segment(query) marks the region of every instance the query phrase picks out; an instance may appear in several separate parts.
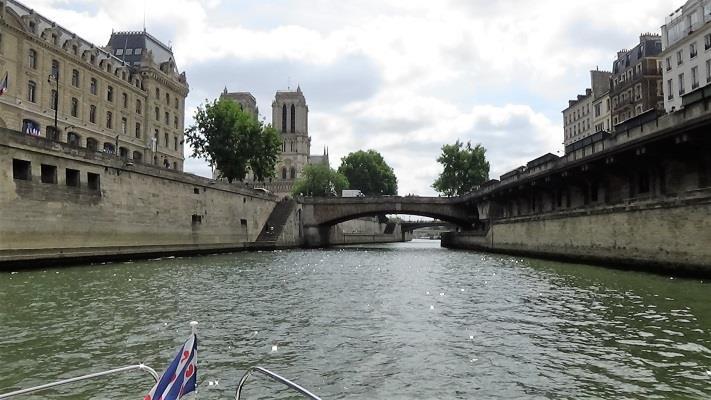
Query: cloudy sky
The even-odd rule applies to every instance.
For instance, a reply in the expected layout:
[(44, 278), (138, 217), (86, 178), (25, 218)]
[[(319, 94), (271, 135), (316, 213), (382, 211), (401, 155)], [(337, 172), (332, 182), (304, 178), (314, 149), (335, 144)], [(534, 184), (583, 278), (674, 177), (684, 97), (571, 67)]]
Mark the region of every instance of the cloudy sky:
[[(684, 3), (680, 0), (566, 0), (486, 0), (147, 0), (24, 0), (27, 5), (98, 45), (106, 44), (112, 30), (142, 30), (145, 9), (147, 31), (173, 47), (179, 68), (187, 73), (191, 91), (186, 104), (186, 126), (199, 103), (217, 97), (225, 86), (231, 91), (250, 91), (255, 95), (261, 112), (271, 121), (271, 104), (275, 91), (301, 86), (309, 105), (313, 154), (329, 146), (332, 166), (337, 169), (341, 157), (354, 150), (373, 149), (381, 152), (398, 176), (400, 193), (434, 194), (430, 186), (441, 169), (436, 161), (442, 145), (459, 139), (485, 145), (493, 178), (544, 153), (562, 151), (562, 108), (589, 85), (589, 70), (597, 68), (609, 70), (617, 50), (635, 46), (640, 32), (658, 32), (665, 16)], [(185, 170), (206, 176), (211, 172), (204, 163), (189, 158)]]

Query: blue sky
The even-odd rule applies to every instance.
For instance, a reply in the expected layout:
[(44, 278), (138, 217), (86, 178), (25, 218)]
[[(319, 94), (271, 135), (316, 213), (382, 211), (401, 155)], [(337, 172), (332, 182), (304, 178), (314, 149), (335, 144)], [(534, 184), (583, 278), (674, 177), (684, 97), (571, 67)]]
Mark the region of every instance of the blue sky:
[[(617, 50), (633, 47), (642, 32), (658, 32), (665, 16), (684, 3), (679, 0), (578, 1), (472, 0), (361, 0), (355, 1), (315, 0), (148, 0), (27, 0), (27, 5), (97, 44), (105, 45), (112, 30), (141, 30), (145, 8), (147, 31), (173, 47), (179, 68), (186, 72), (191, 90), (186, 103), (186, 126), (199, 103), (217, 97), (225, 86), (232, 91), (251, 91), (257, 99), (260, 110), (270, 123), (273, 93), (300, 85), (309, 105), (313, 154), (329, 146), (333, 168), (349, 152), (370, 148), (380, 151), (399, 177), (400, 193), (434, 194), (430, 186), (441, 169), (436, 162), (441, 146), (459, 139), (485, 145), (494, 177), (543, 154), (562, 150), (562, 110), (569, 100), (588, 87), (590, 69), (609, 70)], [(185, 170), (209, 176), (209, 168), (200, 161), (188, 159)]]

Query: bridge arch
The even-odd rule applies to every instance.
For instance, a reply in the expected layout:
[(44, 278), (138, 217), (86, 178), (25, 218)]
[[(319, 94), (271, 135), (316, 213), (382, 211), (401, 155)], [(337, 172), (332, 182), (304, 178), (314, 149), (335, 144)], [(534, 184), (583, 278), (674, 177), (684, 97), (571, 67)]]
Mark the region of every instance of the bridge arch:
[(393, 214), (414, 215), (432, 218), (451, 223), (466, 229), (471, 228), (472, 224), (478, 220), (478, 211), (476, 207), (464, 202), (457, 202), (456, 199), (425, 197), (394, 197), (352, 198), (304, 198), (298, 199), (304, 210), (304, 226), (332, 226), (342, 222), (362, 217), (375, 216), (385, 214)]

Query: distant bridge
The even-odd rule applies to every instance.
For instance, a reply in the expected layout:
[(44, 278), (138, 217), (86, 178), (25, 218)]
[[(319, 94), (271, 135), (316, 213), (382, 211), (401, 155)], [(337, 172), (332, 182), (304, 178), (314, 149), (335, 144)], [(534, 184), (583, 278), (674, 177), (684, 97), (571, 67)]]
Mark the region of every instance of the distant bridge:
[(444, 197), (392, 196), (378, 196), (380, 197), (328, 198), (322, 198), (300, 197), (295, 200), (302, 206), (300, 217), (305, 231), (305, 242), (307, 246), (322, 246), (328, 244), (328, 232), (333, 225), (357, 218), (387, 214), (400, 214), (415, 215), (432, 218), (450, 223), (468, 231), (479, 222), (479, 211), (475, 203), (471, 201), (465, 201), (459, 197), (448, 198)]

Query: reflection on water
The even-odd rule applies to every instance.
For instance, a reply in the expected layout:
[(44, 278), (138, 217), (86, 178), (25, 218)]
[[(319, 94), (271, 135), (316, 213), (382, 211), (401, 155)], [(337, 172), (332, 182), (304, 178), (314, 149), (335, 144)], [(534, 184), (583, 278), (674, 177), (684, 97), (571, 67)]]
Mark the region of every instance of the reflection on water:
[[(410, 243), (307, 251), (301, 250), (234, 254), (0, 274), (0, 324), (4, 331), (0, 346), (0, 392), (99, 370), (143, 361), (161, 371), (189, 332), (189, 320), (199, 320), (200, 399), (224, 399), (232, 397), (239, 377), (248, 366), (260, 365), (291, 378), (327, 399), (538, 398), (711, 398), (711, 308), (709, 284), (648, 274), (442, 249), (433, 240)], [(48, 392), (34, 398), (60, 398), (63, 392), (82, 399), (140, 398), (152, 383), (147, 376), (136, 373)], [(255, 376), (244, 394), (247, 398), (296, 398), (291, 394)]]

